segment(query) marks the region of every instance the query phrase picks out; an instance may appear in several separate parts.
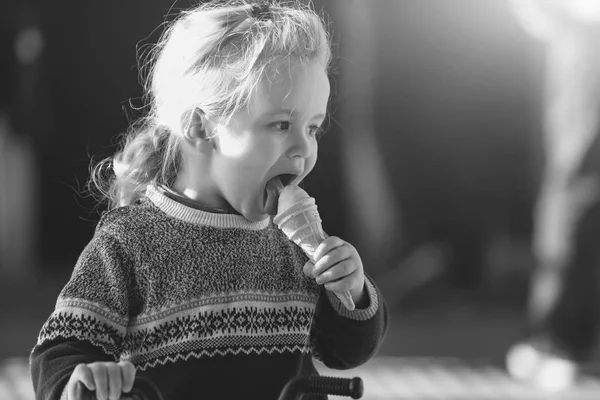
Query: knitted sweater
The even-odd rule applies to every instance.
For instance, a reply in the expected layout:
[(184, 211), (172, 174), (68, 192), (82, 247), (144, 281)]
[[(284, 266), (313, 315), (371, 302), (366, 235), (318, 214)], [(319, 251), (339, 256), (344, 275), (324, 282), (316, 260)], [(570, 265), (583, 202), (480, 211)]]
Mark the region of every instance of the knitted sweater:
[(367, 308), (348, 311), (335, 296), (301, 272), (308, 257), (269, 220), (251, 222), (238, 215), (211, 213), (184, 206), (150, 185), (144, 198), (129, 206), (116, 209), (103, 215), (93, 237), (80, 256), (70, 279), (59, 295), (55, 310), (43, 326), (30, 357), (31, 373), (37, 400), (66, 399), (66, 384), (76, 364), (106, 361), (130, 360), (136, 367), (138, 375), (145, 375), (155, 382), (166, 399), (203, 398), (233, 399), (248, 398), (276, 399), (286, 382), (299, 373), (317, 374), (312, 359), (317, 358), (330, 368), (347, 369), (362, 365), (376, 353), (387, 327), (387, 310), (378, 290), (367, 276), (366, 284), (369, 300)]

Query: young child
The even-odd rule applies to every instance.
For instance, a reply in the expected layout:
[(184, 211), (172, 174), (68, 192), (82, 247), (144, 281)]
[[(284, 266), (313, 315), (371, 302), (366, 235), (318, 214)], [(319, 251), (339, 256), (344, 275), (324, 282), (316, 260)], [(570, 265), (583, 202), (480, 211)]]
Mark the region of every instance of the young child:
[[(352, 245), (333, 235), (325, 240), (316, 251), (314, 263), (271, 222), (277, 202), (277, 178), (285, 185), (297, 184), (309, 174), (317, 160), (317, 142), (326, 113), (330, 90), (327, 75), (331, 49), (322, 20), (308, 5), (207, 3), (182, 14), (166, 31), (156, 49), (148, 86), (151, 109), (143, 124), (133, 127), (121, 150), (110, 161), (116, 176), (109, 179), (107, 192), (112, 206), (102, 217), (91, 240), (82, 253), (70, 279), (60, 294), (54, 311), (42, 328), (29, 362), (37, 400), (74, 399), (77, 381), (96, 392), (98, 399), (115, 399), (131, 390), (136, 373), (152, 379), (166, 399), (206, 398), (210, 399), (277, 398), (285, 383), (298, 374), (317, 374), (312, 357), (335, 369), (349, 369), (367, 362), (378, 350), (387, 327), (387, 311), (376, 285), (365, 275), (359, 254)], [(357, 309), (348, 311), (333, 292), (350, 291)]]

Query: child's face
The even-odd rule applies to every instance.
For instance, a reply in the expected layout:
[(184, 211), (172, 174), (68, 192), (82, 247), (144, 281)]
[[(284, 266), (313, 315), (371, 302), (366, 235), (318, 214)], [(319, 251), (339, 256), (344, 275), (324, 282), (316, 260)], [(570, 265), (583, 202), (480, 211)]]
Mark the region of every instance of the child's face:
[(218, 127), (212, 162), (211, 177), (219, 199), (223, 201), (220, 206), (230, 206), (250, 221), (259, 221), (268, 217), (268, 204), (273, 205), (272, 196), (267, 196), (266, 185), (272, 178), (282, 175), (282, 184), (298, 183), (312, 170), (316, 162), (318, 146), (316, 136), (325, 118), (330, 89), (328, 77), (323, 67), (316, 63), (297, 64), (292, 61), (279, 63), (277, 77), (269, 81), (265, 79), (250, 100), (248, 107), (236, 113), (227, 125)]

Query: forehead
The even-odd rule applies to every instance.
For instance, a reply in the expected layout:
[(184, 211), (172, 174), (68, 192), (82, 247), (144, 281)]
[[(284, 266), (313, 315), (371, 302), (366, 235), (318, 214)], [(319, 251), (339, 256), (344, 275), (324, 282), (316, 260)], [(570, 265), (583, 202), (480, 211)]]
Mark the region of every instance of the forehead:
[(325, 68), (317, 62), (300, 62), (293, 59), (289, 59), (277, 62), (271, 70), (260, 82), (248, 105), (249, 114), (256, 116), (266, 113), (276, 112), (283, 109), (292, 110), (300, 114), (314, 115), (326, 112), (327, 104), (330, 93), (330, 85)]

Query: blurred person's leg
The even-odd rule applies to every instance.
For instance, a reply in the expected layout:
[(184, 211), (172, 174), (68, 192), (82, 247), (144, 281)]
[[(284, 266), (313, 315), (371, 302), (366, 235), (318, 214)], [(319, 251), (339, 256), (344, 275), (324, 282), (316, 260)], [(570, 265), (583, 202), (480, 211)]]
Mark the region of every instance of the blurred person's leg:
[(548, 310), (547, 315), (539, 320), (538, 332), (542, 336), (547, 333), (550, 343), (556, 343), (557, 348), (564, 350), (566, 356), (578, 362), (590, 361), (595, 346), (598, 333), (600, 292), (599, 276), (600, 266), (598, 238), (600, 237), (600, 202), (595, 202), (592, 206), (583, 212), (581, 220), (576, 224), (573, 243), (573, 255), (566, 266), (562, 279), (562, 286), (554, 306)]
[(44, 31), (41, 27), (43, 14), (38, 11), (43, 2), (35, 0), (27, 2), (8, 2), (0, 16), (0, 53), (2, 57), (0, 64), (0, 242), (0, 282), (11, 288), (16, 288), (18, 284), (31, 285), (37, 271), (37, 254), (38, 194), (36, 141), (42, 130), (50, 126), (49, 103), (42, 101), (48, 98), (41, 81), (43, 72), (47, 72), (48, 68), (42, 69), (41, 61), (44, 48)]
[[(7, 125), (8, 126), (6, 114), (0, 110), (0, 188), (7, 188), (6, 184), (8, 179), (8, 167), (6, 149), (6, 142), (8, 135)], [(6, 250), (8, 246), (7, 237), (8, 239), (8, 225), (6, 221), (9, 210), (8, 210), (6, 198), (6, 192), (5, 189), (0, 191), (0, 266), (7, 262)]]
[(26, 140), (19, 140), (12, 129), (7, 113), (0, 112), (0, 282), (13, 282), (30, 280), (36, 266), (34, 254), (35, 216), (36, 190), (34, 186), (35, 162), (31, 146)]
[(519, 19), (530, 34), (543, 42), (546, 58), (546, 94), (544, 106), (544, 134), (545, 168), (534, 220), (533, 251), (537, 264), (532, 279), (529, 315), (533, 329), (530, 339), (514, 346), (509, 353), (507, 362), (511, 373), (521, 378), (531, 379), (541, 384), (552, 383), (557, 387), (569, 384), (576, 372), (576, 363), (588, 358), (594, 345), (598, 322), (597, 303), (600, 291), (597, 239), (600, 232), (599, 201), (598, 138), (600, 107), (600, 48), (596, 45), (600, 30), (600, 9), (596, 10), (596, 19), (588, 13), (584, 17), (574, 10), (577, 2), (529, 0), (513, 0), (512, 4)]
[[(533, 283), (530, 310), (535, 335), (548, 336), (548, 340), (564, 350), (566, 356), (579, 362), (588, 361), (595, 346), (600, 315), (600, 136), (596, 135), (595, 139), (582, 160), (581, 168), (572, 177), (559, 195), (567, 199), (561, 205), (563, 209), (549, 207), (539, 215), (538, 231), (536, 251), (539, 264), (539, 270)], [(563, 242), (559, 244), (548, 239), (543, 243), (544, 231), (548, 232), (554, 230), (559, 230)], [(560, 248), (561, 254), (557, 253), (553, 245)], [(557, 225), (552, 227), (553, 220), (559, 220)]]
[(534, 241), (537, 269), (533, 276), (529, 309), (531, 331), (524, 341), (515, 345), (508, 354), (508, 370), (516, 377), (532, 381), (543, 386), (550, 383), (558, 388), (569, 385), (577, 375), (579, 365), (590, 360), (596, 345), (600, 321), (600, 224), (600, 169), (598, 165), (600, 158), (600, 137), (597, 136), (593, 146), (588, 151), (581, 170), (569, 179), (569, 183), (557, 188), (542, 190), (539, 203)]

